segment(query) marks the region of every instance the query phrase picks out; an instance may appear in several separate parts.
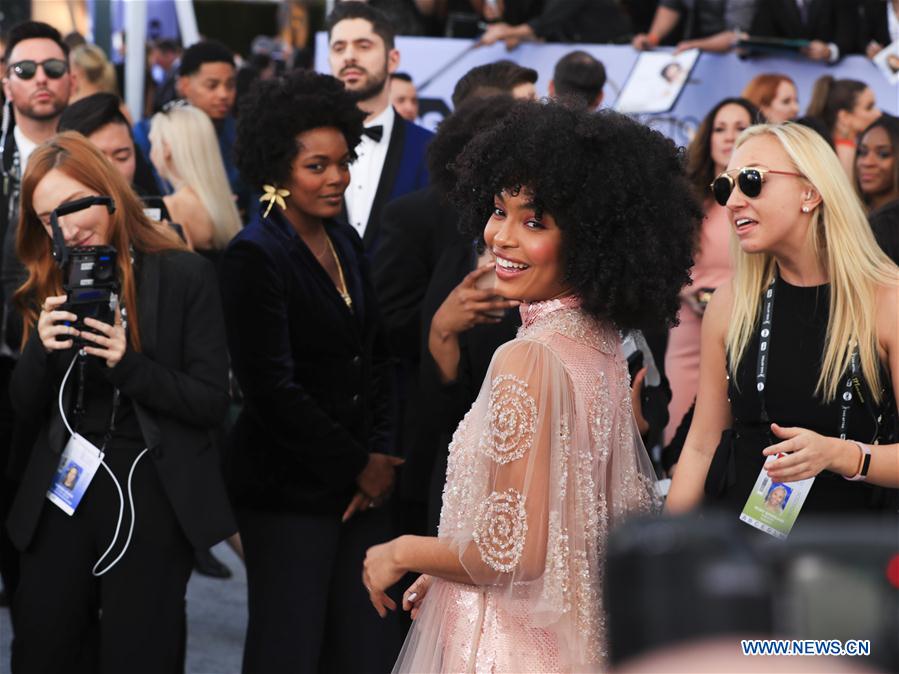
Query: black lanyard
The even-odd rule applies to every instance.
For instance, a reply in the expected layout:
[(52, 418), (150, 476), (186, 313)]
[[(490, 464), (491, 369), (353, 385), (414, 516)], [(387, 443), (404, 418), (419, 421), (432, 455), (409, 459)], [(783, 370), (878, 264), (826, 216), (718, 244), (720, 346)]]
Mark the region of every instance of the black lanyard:
[[(73, 415), (75, 419), (75, 429), (79, 427), (85, 411), (84, 404), (84, 394), (86, 375), (87, 354), (83, 351), (79, 351), (78, 358), (78, 384)], [(120, 392), (117, 387), (113, 387), (113, 391), (110, 418), (101, 445), (99, 449), (104, 452), (115, 431), (115, 423), (117, 411), (120, 400)]]
[[(774, 276), (764, 295), (759, 335), (759, 344), (756, 373), (756, 384), (759, 395), (762, 422), (769, 425), (771, 421), (766, 408), (765, 392), (770, 359), (770, 352), (771, 334), (773, 330), (773, 315), (777, 275), (776, 270)], [(859, 351), (856, 344), (850, 357), (850, 371), (839, 390), (840, 402), (840, 420), (839, 435), (840, 439), (846, 439), (848, 430), (849, 416), (855, 391), (863, 403), (859, 377)]]

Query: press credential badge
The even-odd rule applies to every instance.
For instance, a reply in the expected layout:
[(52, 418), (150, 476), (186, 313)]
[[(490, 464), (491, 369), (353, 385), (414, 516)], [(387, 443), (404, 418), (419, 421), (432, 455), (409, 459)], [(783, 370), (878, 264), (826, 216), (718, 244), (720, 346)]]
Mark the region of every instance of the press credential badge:
[(71, 516), (78, 506), (103, 459), (103, 452), (98, 448), (79, 434), (75, 433), (71, 437), (62, 454), (56, 475), (47, 493), (47, 498), (67, 514)]
[[(791, 530), (815, 479), (814, 477), (794, 482), (773, 482), (763, 466), (751, 493), (740, 515), (740, 520), (764, 532), (781, 539), (785, 539)], [(777, 459), (786, 455), (780, 454), (767, 457), (765, 466)]]

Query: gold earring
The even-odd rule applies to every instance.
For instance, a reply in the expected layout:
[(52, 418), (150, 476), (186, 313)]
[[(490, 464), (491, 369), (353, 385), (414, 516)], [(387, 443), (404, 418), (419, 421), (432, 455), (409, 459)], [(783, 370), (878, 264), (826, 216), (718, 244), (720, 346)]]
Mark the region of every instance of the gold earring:
[(276, 202), (282, 210), (286, 210), (285, 196), (287, 198), (290, 194), (289, 190), (266, 184), (267, 185), (263, 185), (264, 193), (258, 200), (263, 203), (267, 202), (268, 204), (263, 214), (263, 218), (267, 218), (273, 206)]

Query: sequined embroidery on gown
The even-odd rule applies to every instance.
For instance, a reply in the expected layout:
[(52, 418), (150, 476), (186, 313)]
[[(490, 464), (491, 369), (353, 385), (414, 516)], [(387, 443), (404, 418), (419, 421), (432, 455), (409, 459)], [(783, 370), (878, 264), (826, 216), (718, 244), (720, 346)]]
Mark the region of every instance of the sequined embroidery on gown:
[(475, 403), (458, 426), (451, 443), (438, 537), (454, 549), (475, 584), (460, 584), (434, 578), (395, 667), (394, 672), (578, 672), (602, 670), (606, 655), (605, 622), (601, 598), (602, 559), (609, 529), (628, 514), (656, 511), (660, 505), (654, 490), (654, 473), (633, 419), (627, 369), (620, 352), (618, 331), (581, 312), (577, 298), (569, 297), (521, 306), (522, 324), (516, 339), (497, 350)]

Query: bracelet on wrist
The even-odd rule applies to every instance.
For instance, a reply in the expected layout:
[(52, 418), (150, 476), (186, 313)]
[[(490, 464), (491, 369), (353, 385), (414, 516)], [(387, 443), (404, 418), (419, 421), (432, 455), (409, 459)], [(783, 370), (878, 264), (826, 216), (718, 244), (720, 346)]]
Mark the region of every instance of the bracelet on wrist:
[(660, 38), (657, 34), (650, 33), (646, 35), (646, 40), (651, 46), (656, 47), (660, 44)]
[(860, 442), (856, 441), (852, 441), (859, 447), (860, 453), (860, 460), (855, 474), (851, 476), (844, 476), (844, 479), (851, 481), (866, 481), (871, 459), (871, 447)]

